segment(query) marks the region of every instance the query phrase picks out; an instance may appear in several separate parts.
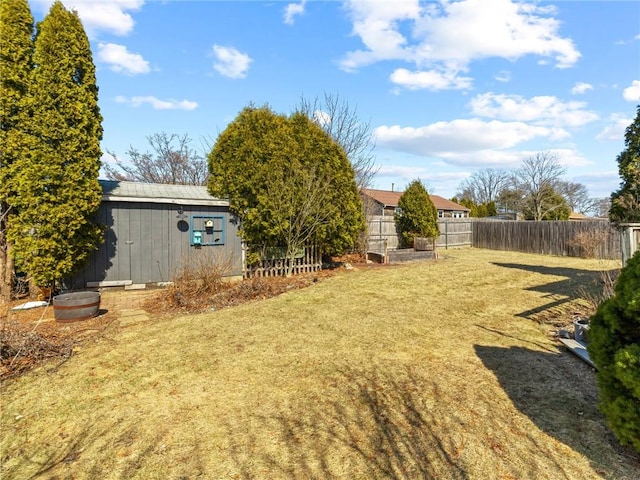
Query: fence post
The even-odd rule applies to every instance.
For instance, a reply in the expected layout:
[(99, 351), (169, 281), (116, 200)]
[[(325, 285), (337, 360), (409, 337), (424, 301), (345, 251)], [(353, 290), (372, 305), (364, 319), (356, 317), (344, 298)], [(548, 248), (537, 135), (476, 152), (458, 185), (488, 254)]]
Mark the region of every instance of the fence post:
[(383, 263), (386, 264), (388, 263), (388, 239), (386, 238), (384, 238), (383, 249), (384, 258), (383, 259)]
[(448, 221), (445, 220), (445, 249), (448, 249)]
[(241, 254), (242, 268), (242, 272), (243, 278), (248, 278), (248, 273), (249, 275), (246, 256), (246, 242), (242, 241), (241, 244)]

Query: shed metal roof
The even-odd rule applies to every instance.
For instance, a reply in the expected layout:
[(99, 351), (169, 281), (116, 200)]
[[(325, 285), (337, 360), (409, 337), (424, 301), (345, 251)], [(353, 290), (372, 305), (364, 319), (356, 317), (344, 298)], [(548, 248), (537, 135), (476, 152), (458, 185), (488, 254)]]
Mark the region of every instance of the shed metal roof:
[(182, 205), (229, 206), (228, 200), (215, 198), (208, 193), (207, 188), (203, 186), (160, 184), (106, 180), (99, 180), (103, 192), (102, 201), (115, 201), (149, 203), (164, 203)]

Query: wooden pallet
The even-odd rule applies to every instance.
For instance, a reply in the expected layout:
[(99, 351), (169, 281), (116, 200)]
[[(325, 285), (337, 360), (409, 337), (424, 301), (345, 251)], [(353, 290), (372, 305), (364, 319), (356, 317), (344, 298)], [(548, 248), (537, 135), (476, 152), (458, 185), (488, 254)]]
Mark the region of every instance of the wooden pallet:
[(586, 348), (586, 343), (574, 339), (566, 338), (560, 338), (559, 340), (573, 353), (592, 367), (597, 368), (593, 362), (590, 358), (588, 352)]

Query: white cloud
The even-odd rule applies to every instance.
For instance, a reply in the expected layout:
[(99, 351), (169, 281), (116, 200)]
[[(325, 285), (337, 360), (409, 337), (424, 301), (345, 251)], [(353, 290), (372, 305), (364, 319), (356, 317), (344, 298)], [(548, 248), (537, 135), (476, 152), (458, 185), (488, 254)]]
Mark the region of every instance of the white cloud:
[(433, 70), (412, 72), (403, 68), (398, 68), (391, 74), (390, 79), (394, 84), (402, 86), (411, 90), (424, 89), (434, 90), (435, 91), (449, 89), (469, 89), (472, 85), (472, 79), (468, 77), (461, 77), (457, 76), (457, 72), (440, 72)]
[(388, 60), (399, 59), (410, 60), (412, 55), (406, 48), (407, 40), (398, 30), (398, 23), (404, 21), (414, 21), (420, 17), (421, 9), (417, 0), (386, 2), (361, 2), (350, 0), (347, 4), (353, 23), (353, 33), (361, 39), (367, 49), (347, 53), (346, 57), (340, 64), (346, 70), (354, 70), (362, 66), (382, 60)]
[(232, 47), (221, 46), (217, 44), (213, 46), (213, 53), (216, 59), (214, 65), (214, 69), (224, 76), (234, 79), (245, 78), (251, 62), (253, 61), (247, 54), (243, 53)]
[[(389, 177), (393, 178), (398, 177), (411, 181), (410, 180), (421, 177), (430, 171), (425, 167), (406, 166), (398, 165), (382, 165), (375, 176), (384, 178)], [(402, 187), (398, 186), (397, 191)]]
[[(518, 168), (524, 159), (534, 157), (540, 151), (526, 150), (481, 150), (483, 151), (460, 153), (451, 152), (441, 156), (448, 163), (455, 165), (476, 168), (502, 168), (509, 169)], [(583, 167), (592, 163), (587, 160), (577, 151), (570, 149), (555, 149), (552, 148), (544, 150), (558, 158), (560, 164), (570, 167)]]
[(596, 137), (597, 140), (602, 141), (616, 141), (621, 142), (624, 138), (626, 129), (634, 120), (621, 114), (612, 114), (609, 119), (609, 123), (605, 127)]
[(609, 170), (605, 171), (581, 174), (573, 177), (573, 181), (578, 182), (586, 186), (591, 195), (597, 198), (609, 197), (613, 189), (616, 189), (620, 181), (620, 178), (618, 172), (614, 170)]
[(295, 23), (295, 16), (304, 14), (306, 2), (306, 0), (304, 0), (299, 3), (292, 3), (288, 4), (285, 8), (284, 21), (285, 24), (292, 25)]
[(630, 86), (624, 89), (623, 93), (623, 97), (626, 101), (631, 102), (640, 102), (640, 80), (634, 80)]
[(614, 42), (615, 45), (624, 45), (632, 43), (637, 40), (640, 40), (640, 34), (637, 34), (639, 35), (635, 35), (632, 39), (625, 39)]
[(150, 105), (154, 110), (193, 110), (198, 107), (197, 102), (186, 100), (176, 100), (172, 99), (164, 100), (159, 99), (153, 96), (135, 96), (130, 98), (119, 96), (115, 100), (119, 103), (125, 103), (135, 107), (139, 107), (144, 104)]
[[(95, 36), (98, 32), (102, 31), (118, 35), (127, 35), (133, 30), (134, 24), (134, 20), (128, 11), (138, 11), (143, 5), (145, 0), (62, 0), (66, 8), (76, 10), (89, 36)], [(53, 2), (52, 0), (35, 0), (35, 3), (41, 6), (44, 10), (48, 10)]]
[[(462, 167), (466, 167), (475, 169), (488, 168), (495, 168), (514, 169), (519, 167), (524, 159), (534, 157), (540, 151), (511, 149), (509, 150), (484, 150), (475, 152), (457, 153), (452, 152), (441, 156), (447, 163)], [(571, 166), (584, 166), (590, 164), (584, 157), (574, 150), (568, 149), (546, 149), (545, 151), (553, 155), (556, 155), (562, 165)]]
[[(560, 164), (569, 167), (582, 167), (594, 164), (585, 158), (582, 154), (575, 150), (567, 148), (559, 149), (561, 148), (554, 149), (552, 148), (545, 150), (546, 152), (557, 157)], [(534, 156), (541, 152), (537, 151), (535, 152), (529, 152), (528, 157)]]
[[(461, 181), (468, 177), (469, 173), (459, 172), (455, 172), (433, 173), (429, 167), (411, 167), (400, 165), (382, 165), (375, 176), (384, 178), (391, 177), (399, 177), (405, 180), (410, 181), (417, 178), (433, 181), (437, 180), (438, 182)], [(403, 187), (398, 184), (399, 189)]]
[[(526, 55), (535, 55), (545, 58), (553, 58), (557, 68), (570, 67), (578, 61), (580, 54), (572, 40), (559, 35), (560, 22), (551, 16), (556, 12), (553, 8), (529, 3), (515, 3), (509, 0), (463, 0), (454, 2), (428, 3), (421, 6), (418, 0), (387, 2), (364, 2), (356, 0), (349, 0), (347, 6), (353, 25), (353, 34), (361, 39), (365, 48), (347, 53), (340, 64), (347, 72), (382, 60), (400, 60), (414, 64), (419, 71), (430, 70), (452, 74), (467, 70), (469, 64), (476, 60), (493, 57), (515, 60)], [(414, 88), (421, 82), (413, 82)]]
[[(443, 188), (453, 191), (464, 180), (471, 174), (464, 172), (434, 172), (430, 166), (385, 165), (381, 165), (375, 177), (380, 180), (385, 179), (390, 179), (395, 180), (394, 191), (401, 192), (408, 186), (410, 182), (418, 178), (424, 183), (430, 193), (438, 194)], [(385, 180), (386, 188), (391, 188), (389, 182)]]
[(107, 164), (112, 164), (116, 163), (116, 160), (112, 154), (107, 152), (103, 152), (100, 160), (103, 165), (109, 163)]
[(505, 83), (510, 81), (511, 79), (511, 72), (503, 70), (503, 71), (498, 72), (494, 77), (497, 81)]
[(381, 126), (374, 130), (377, 145), (382, 148), (388, 148), (417, 155), (448, 158), (465, 153), (476, 155), (483, 150), (502, 150), (511, 148), (521, 143), (537, 138), (561, 138), (563, 134), (551, 128), (529, 125), (522, 122), (509, 122), (493, 121), (487, 122), (477, 119), (460, 119), (447, 122), (438, 122), (430, 125), (419, 127)]
[(574, 86), (571, 91), (572, 95), (582, 94), (586, 93), (589, 90), (593, 90), (593, 86), (590, 84), (583, 82), (579, 82), (574, 85)]
[(489, 92), (475, 97), (471, 100), (470, 105), (472, 111), (475, 115), (509, 121), (530, 122), (536, 125), (562, 127), (578, 127), (599, 119), (598, 115), (585, 109), (586, 104), (580, 101), (564, 102), (553, 96), (537, 96), (527, 99), (517, 95), (496, 94)]
[(321, 110), (316, 110), (313, 114), (313, 118), (318, 125), (324, 128), (326, 126), (330, 125), (332, 119), (329, 113), (325, 112)]
[(134, 75), (148, 73), (150, 70), (149, 62), (145, 60), (140, 54), (132, 53), (128, 51), (126, 46), (110, 43), (99, 43), (97, 59), (110, 65), (110, 69), (116, 72), (130, 75)]

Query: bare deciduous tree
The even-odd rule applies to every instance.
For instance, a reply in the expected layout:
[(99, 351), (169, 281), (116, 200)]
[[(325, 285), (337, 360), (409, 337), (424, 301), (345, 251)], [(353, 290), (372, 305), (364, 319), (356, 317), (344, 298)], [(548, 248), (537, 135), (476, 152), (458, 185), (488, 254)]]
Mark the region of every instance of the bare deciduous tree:
[(286, 273), (288, 277), (292, 274), (294, 265), (294, 254), (312, 242), (319, 229), (328, 223), (330, 214), (329, 210), (325, 208), (326, 204), (331, 201), (330, 187), (331, 181), (322, 173), (312, 166), (307, 170), (293, 171), (290, 165), (285, 167), (281, 174), (276, 175), (266, 183), (266, 190), (270, 200), (270, 208), (282, 221), (275, 223), (273, 230), (276, 234), (283, 239), (286, 251), (284, 258), (288, 259)]
[(373, 153), (375, 145), (369, 121), (363, 123), (358, 116), (357, 108), (352, 108), (347, 101), (343, 99), (337, 94), (330, 94), (325, 92), (322, 99), (316, 98), (312, 100), (302, 97), (296, 110), (306, 115), (321, 127), (342, 147), (354, 170), (357, 185), (359, 189), (369, 187), (378, 170)]
[(152, 148), (153, 152), (142, 153), (133, 147), (126, 152), (129, 157), (129, 162), (121, 161), (113, 152), (106, 150), (114, 158), (116, 163), (115, 167), (108, 164), (102, 166), (108, 179), (122, 181), (134, 181), (148, 183), (177, 184), (190, 185), (206, 185), (208, 174), (206, 158), (202, 153), (190, 147), (191, 139), (186, 135), (168, 134), (163, 132), (154, 134), (147, 137), (147, 141)]
[(487, 169), (474, 172), (470, 177), (462, 182), (459, 188), (458, 198), (471, 200), (475, 204), (479, 205), (497, 201), (503, 190), (508, 186), (510, 175), (508, 171), (497, 169)]
[(605, 197), (603, 198), (598, 198), (594, 200), (594, 205), (592, 213), (597, 217), (607, 218), (611, 207), (611, 197)]
[(555, 186), (556, 191), (563, 197), (573, 212), (577, 212), (583, 214), (594, 212), (596, 209), (597, 199), (591, 198), (585, 185), (577, 182), (572, 182), (563, 180), (559, 180)]
[(521, 191), (531, 213), (532, 219), (538, 221), (548, 217), (551, 212), (563, 206), (554, 200), (557, 193), (555, 186), (567, 170), (559, 162), (557, 156), (549, 152), (541, 152), (522, 161), (521, 167), (514, 172), (513, 179), (519, 191)]

